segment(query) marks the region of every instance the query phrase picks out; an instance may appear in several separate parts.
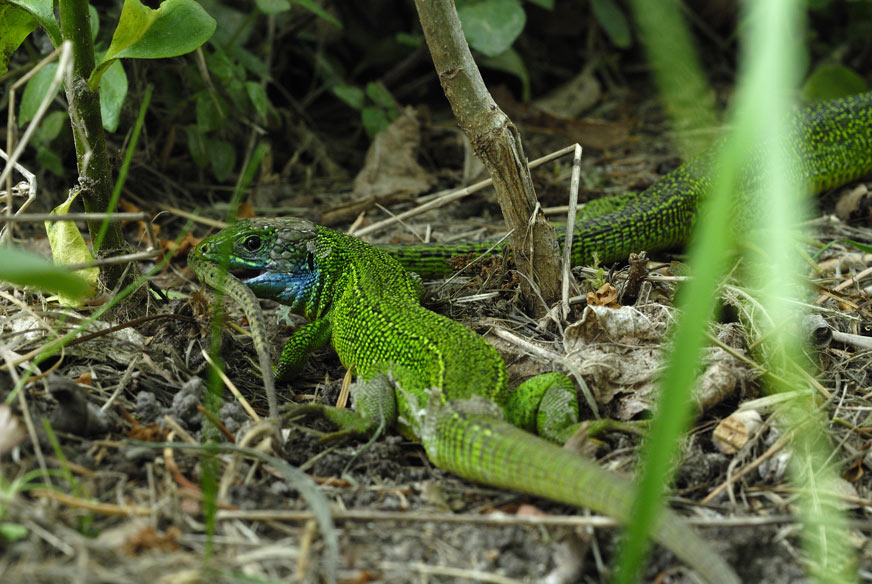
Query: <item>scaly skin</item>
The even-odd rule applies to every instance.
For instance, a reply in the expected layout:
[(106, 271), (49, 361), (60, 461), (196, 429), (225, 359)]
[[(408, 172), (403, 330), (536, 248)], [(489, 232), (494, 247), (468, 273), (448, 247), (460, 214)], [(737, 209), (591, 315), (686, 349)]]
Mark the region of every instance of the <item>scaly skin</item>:
[[(704, 152), (667, 174), (642, 193), (593, 201), (579, 211), (572, 243), (572, 258), (574, 266), (594, 263), (594, 254), (603, 264), (624, 259), (631, 253), (643, 250), (650, 252), (673, 248), (687, 242), (695, 222), (699, 202), (710, 187), (712, 179), (712, 163), (717, 151), (713, 149)], [(872, 173), (872, 92), (821, 103), (798, 111), (792, 115), (793, 171), (806, 182), (813, 192), (820, 192)], [(445, 275), (453, 270), (448, 260), (461, 254), (484, 254), (496, 244), (493, 240), (475, 243), (380, 246), (396, 257), (405, 268), (427, 278)], [(756, 208), (749, 194), (753, 192), (759, 175), (753, 165), (746, 170), (736, 197), (737, 219), (735, 226), (746, 227)], [(560, 245), (564, 244), (565, 234), (559, 233)], [(489, 253), (500, 253), (504, 243)]]
[[(210, 275), (217, 265), (227, 264), (229, 275), (248, 286), (255, 295), (284, 303), (311, 321), (288, 340), (276, 374), (285, 377), (301, 365), (307, 353), (329, 341), (346, 367), (353, 366), (361, 382), (353, 387), (354, 411), (311, 403), (297, 409), (326, 416), (347, 433), (369, 437), (384, 426), (397, 428), (406, 437), (421, 441), (432, 463), (470, 480), (516, 490), (591, 509), (628, 523), (634, 489), (629, 481), (557, 446), (578, 428), (578, 410), (574, 386), (566, 376), (552, 373), (534, 378), (509, 393), (505, 366), (494, 348), (468, 328), (419, 306), (420, 283), (386, 253), (354, 238), (299, 219), (258, 219), (241, 221), (207, 239), (193, 250), (189, 262), (195, 272)], [(661, 515), (653, 536), (713, 584), (737, 584), (740, 580), (712, 548), (668, 510)]]

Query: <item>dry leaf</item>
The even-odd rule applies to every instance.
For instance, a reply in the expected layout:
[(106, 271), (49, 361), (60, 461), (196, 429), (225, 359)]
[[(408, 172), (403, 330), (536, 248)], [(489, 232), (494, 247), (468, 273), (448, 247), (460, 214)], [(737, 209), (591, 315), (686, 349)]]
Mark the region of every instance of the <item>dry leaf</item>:
[[(66, 265), (93, 262), (93, 257), (78, 228), (74, 222), (68, 221), (45, 221), (45, 227), (52, 252), (53, 260), (56, 265)], [(96, 296), (99, 273), (99, 268), (86, 268), (75, 272), (87, 281), (91, 289), (90, 297)], [(52, 210), (51, 214), (62, 215), (68, 214), (70, 206), (80, 191), (71, 194), (66, 201)], [(66, 306), (83, 306), (88, 299), (82, 300), (62, 294), (58, 294), (59, 302)]]
[(418, 164), (417, 157), (421, 139), (420, 124), (414, 109), (408, 106), (393, 123), (376, 136), (366, 155), (364, 166), (354, 179), (353, 194), (355, 199), (378, 199), (399, 194), (411, 197), (427, 191), (436, 180)]
[(762, 424), (762, 418), (756, 410), (739, 410), (719, 422), (713, 432), (712, 439), (715, 446), (722, 452), (726, 454), (735, 454), (757, 433)]
[(617, 290), (610, 284), (606, 283), (595, 292), (589, 292), (587, 295), (587, 301), (588, 305), (615, 308), (620, 308), (621, 305), (617, 302), (618, 294)]
[(11, 407), (6, 404), (0, 404), (0, 455), (2, 455), (18, 445), (26, 437), (26, 432), (24, 427), (13, 413)]
[(872, 219), (872, 194), (870, 194), (865, 184), (860, 184), (853, 188), (849, 189), (844, 189), (835, 206), (836, 215), (841, 219), (845, 221), (849, 221), (854, 224)]

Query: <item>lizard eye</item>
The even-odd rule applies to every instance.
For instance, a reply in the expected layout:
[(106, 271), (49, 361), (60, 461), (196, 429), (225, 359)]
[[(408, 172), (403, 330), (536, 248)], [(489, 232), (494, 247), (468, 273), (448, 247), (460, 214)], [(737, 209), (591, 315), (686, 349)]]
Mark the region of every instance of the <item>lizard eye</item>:
[(262, 246), (262, 240), (260, 236), (252, 235), (243, 240), (243, 246), (247, 251), (251, 252), (255, 252), (259, 250)]
[(315, 270), (314, 261), (314, 257), (312, 253), (311, 252), (307, 252), (306, 256), (306, 260), (307, 266), (311, 272)]

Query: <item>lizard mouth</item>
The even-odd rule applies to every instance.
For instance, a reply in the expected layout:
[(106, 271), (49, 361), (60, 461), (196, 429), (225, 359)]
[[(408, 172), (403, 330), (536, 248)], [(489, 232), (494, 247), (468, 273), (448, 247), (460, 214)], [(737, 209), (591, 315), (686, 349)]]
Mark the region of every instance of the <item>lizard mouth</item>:
[(251, 268), (244, 268), (244, 269), (231, 270), (232, 275), (242, 281), (245, 282), (252, 280), (262, 275), (265, 271)]

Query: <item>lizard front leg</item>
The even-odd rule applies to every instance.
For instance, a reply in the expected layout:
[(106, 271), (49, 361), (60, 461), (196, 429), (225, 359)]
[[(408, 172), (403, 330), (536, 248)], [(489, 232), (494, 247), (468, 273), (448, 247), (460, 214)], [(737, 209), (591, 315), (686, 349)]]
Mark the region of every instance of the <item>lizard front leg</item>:
[(277, 380), (286, 380), (298, 374), (301, 370), (309, 354), (314, 351), (323, 347), (329, 342), (332, 328), (330, 321), (323, 317), (306, 324), (295, 332), (286, 343), (276, 366), (274, 375)]

